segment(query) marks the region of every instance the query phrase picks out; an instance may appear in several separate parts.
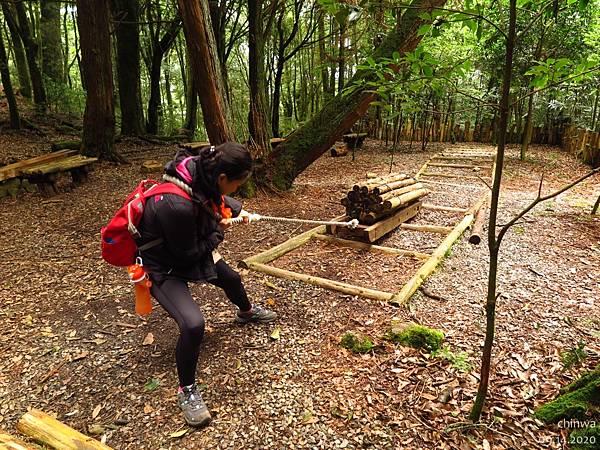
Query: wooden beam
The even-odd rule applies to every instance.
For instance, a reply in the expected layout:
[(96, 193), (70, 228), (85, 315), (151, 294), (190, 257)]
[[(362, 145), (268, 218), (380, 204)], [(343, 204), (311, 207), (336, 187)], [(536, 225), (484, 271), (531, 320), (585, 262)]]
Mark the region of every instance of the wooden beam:
[(405, 304), (423, 282), (434, 270), (454, 243), (470, 225), (474, 218), (472, 214), (467, 214), (461, 221), (435, 250), (432, 255), (409, 281), (389, 302), (398, 306)]
[(451, 227), (440, 226), (432, 225), (421, 225), (404, 223), (400, 225), (400, 228), (405, 229), (412, 231), (423, 232), (427, 232), (443, 234), (447, 234), (451, 232), (453, 228)]
[(38, 410), (33, 409), (21, 417), (17, 424), (17, 429), (22, 433), (40, 442), (45, 445), (58, 450), (111, 450), (111, 448), (73, 429), (44, 413)]
[(469, 236), (469, 241), (471, 244), (478, 245), (481, 241), (481, 237), (483, 230), (485, 215), (486, 208), (481, 207), (477, 213), (475, 221), (472, 230), (470, 238)]
[(487, 186), (479, 186), (467, 184), (460, 184), (444, 182), (431, 181), (427, 180), (421, 180), (423, 179), (419, 180), (421, 183), (439, 185), (445, 186), (462, 187), (460, 188), (478, 189), (482, 190), (484, 189), (488, 189)]
[(442, 206), (424, 203), (422, 206), (423, 209), (439, 211), (455, 212), (460, 213), (465, 213), (469, 210), (466, 208), (460, 208), (448, 206)]
[(55, 152), (24, 160), (4, 166), (0, 168), (0, 181), (16, 177), (18, 177), (23, 169), (38, 165), (42, 165), (54, 160), (66, 158), (78, 154), (78, 152), (74, 150), (62, 150)]
[(298, 273), (274, 267), (265, 264), (254, 262), (250, 262), (249, 268), (277, 277), (296, 281), (300, 281), (327, 289), (341, 292), (347, 294), (360, 296), (377, 300), (389, 301), (395, 294), (386, 292), (365, 288), (327, 279)]
[(424, 164), (423, 165), (417, 173), (414, 178), (417, 179), (418, 179), (421, 174), (426, 170), (429, 164), (435, 156), (432, 158), (431, 158)]
[(37, 446), (33, 446), (22, 440), (16, 437), (11, 435), (0, 429), (0, 450), (35, 450), (40, 448)]
[(270, 249), (245, 259), (239, 262), (238, 266), (242, 268), (249, 268), (251, 263), (268, 263), (294, 250), (310, 240), (313, 235), (318, 233), (323, 234), (326, 230), (326, 226), (322, 225), (305, 232), (278, 245)]
[(455, 168), (474, 169), (487, 169), (491, 167), (492, 166), (486, 166), (467, 164), (457, 164), (435, 163), (429, 163), (428, 166), (433, 167)]
[(322, 241), (330, 242), (342, 246), (364, 250), (384, 253), (399, 256), (412, 256), (417, 258), (427, 260), (431, 255), (414, 251), (398, 249), (389, 247), (375, 245), (361, 242), (338, 238), (330, 235), (320, 234), (315, 234), (312, 238)]
[[(471, 175), (449, 174), (447, 173), (437, 173), (425, 172), (420, 175), (423, 176), (440, 177), (444, 178), (465, 179), (478, 179), (482, 178), (489, 177), (489, 175), (487, 176), (480, 176), (482, 177)], [(419, 180), (422, 181), (424, 180)]]

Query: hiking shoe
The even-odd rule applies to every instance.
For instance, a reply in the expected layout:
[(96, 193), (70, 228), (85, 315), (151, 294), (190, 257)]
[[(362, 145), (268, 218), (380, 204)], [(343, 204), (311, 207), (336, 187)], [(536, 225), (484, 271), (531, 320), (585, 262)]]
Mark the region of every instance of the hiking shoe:
[(251, 322), (256, 323), (267, 323), (272, 322), (276, 320), (278, 316), (275, 312), (265, 308), (258, 305), (253, 305), (251, 310), (247, 312), (238, 311), (237, 315), (235, 319), (237, 323), (247, 323)]
[(181, 387), (178, 393), (178, 402), (188, 426), (200, 426), (208, 424), (211, 419), (211, 415), (198, 390), (196, 384), (192, 384), (194, 385)]

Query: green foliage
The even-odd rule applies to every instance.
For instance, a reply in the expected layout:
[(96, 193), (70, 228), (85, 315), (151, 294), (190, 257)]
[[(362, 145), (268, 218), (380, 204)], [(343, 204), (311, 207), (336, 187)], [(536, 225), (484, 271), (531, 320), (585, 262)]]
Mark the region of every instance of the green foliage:
[(384, 338), (400, 344), (406, 346), (419, 349), (424, 349), (430, 352), (439, 351), (444, 340), (444, 333), (440, 330), (434, 329), (424, 326), (416, 324), (412, 322), (399, 327), (392, 327), (384, 337)]
[(600, 446), (600, 422), (596, 422), (594, 426), (586, 427), (582, 429), (578, 429), (571, 432), (568, 439), (569, 447), (572, 450), (597, 450)]
[(452, 352), (448, 346), (443, 346), (442, 348), (436, 351), (432, 352), (432, 357), (440, 357), (445, 359), (449, 361), (452, 365), (455, 368), (461, 372), (470, 372), (473, 368), (471, 363), (469, 361), (469, 355), (465, 352), (460, 352), (456, 353)]
[(564, 369), (568, 370), (575, 366), (579, 365), (586, 359), (588, 355), (584, 348), (586, 343), (583, 341), (579, 341), (578, 345), (567, 350), (561, 353), (561, 359)]
[(340, 342), (341, 346), (355, 353), (367, 353), (372, 350), (374, 346), (372, 341), (368, 337), (364, 336), (357, 335), (353, 333), (348, 331), (342, 337)]

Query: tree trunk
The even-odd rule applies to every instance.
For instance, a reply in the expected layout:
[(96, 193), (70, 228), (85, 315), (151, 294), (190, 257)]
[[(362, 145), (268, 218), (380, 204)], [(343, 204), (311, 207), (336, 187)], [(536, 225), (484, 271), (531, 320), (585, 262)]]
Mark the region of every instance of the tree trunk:
[(24, 98), (32, 98), (31, 82), (27, 60), (25, 51), (15, 18), (14, 14), (11, 10), (9, 4), (2, 2), (2, 10), (9, 29), (18, 75), (20, 91)]
[(345, 69), (345, 50), (346, 24), (341, 24), (339, 31), (339, 42), (338, 65), (338, 94), (342, 93), (344, 87)]
[(486, 310), (486, 334), (483, 351), (480, 381), (475, 402), (470, 415), (471, 420), (479, 421), (487, 394), (491, 365), (491, 360), (495, 329), (495, 318), (498, 259), (501, 240), (496, 238), (496, 225), (506, 140), (509, 111), (509, 101), (512, 76), (513, 58), (516, 30), (516, 0), (510, 0), (510, 13), (506, 43), (505, 63), (503, 73), (503, 78), (500, 105), (500, 116), (498, 128), (498, 143), (496, 163), (490, 209), (488, 233), (488, 244), (490, 252), (490, 263), (488, 275)]
[(599, 86), (596, 90), (596, 94), (593, 109), (591, 128), (592, 131), (596, 131), (597, 114), (600, 97), (600, 88)]
[(229, 107), (225, 99), (222, 75), (211, 25), (209, 8), (206, 0), (201, 0), (192, 2), (185, 0), (178, 0), (179, 9), (183, 21), (186, 40), (192, 68), (202, 108), (205, 127), (210, 141), (214, 146), (227, 141), (234, 141), (235, 137), (229, 125)]
[(113, 15), (115, 22), (115, 30), (117, 53), (116, 59), (119, 88), (119, 97), (121, 112), (121, 135), (141, 135), (144, 131), (143, 125), (144, 121), (141, 94), (140, 67), (140, 56), (139, 23), (140, 9), (139, 0), (113, 0)]
[(248, 120), (248, 124), (250, 136), (250, 142), (255, 157), (260, 157), (269, 153), (270, 147), (270, 137), (265, 96), (265, 40), (266, 36), (264, 23), (263, 6), (263, 0), (248, 0), (248, 7), (249, 33), (249, 73), (250, 103)]
[(158, 134), (159, 126), (159, 118), (161, 103), (160, 90), (161, 68), (162, 62), (164, 55), (168, 52), (175, 42), (181, 27), (181, 20), (174, 20), (170, 25), (160, 41), (154, 43), (152, 51), (150, 74), (150, 95), (148, 107), (148, 118), (146, 126), (146, 131), (151, 134)]
[(47, 100), (42, 75), (37, 60), (38, 46), (32, 35), (29, 22), (23, 2), (16, 2), (15, 6), (17, 13), (18, 25), (18, 29), (25, 48), (32, 85), (34, 102), (40, 112), (45, 112)]
[(82, 148), (84, 154), (118, 162), (123, 159), (116, 153), (114, 146), (115, 126), (111, 50), (109, 28), (110, 15), (107, 0), (77, 0), (77, 20), (80, 36), (83, 74), (87, 88), (86, 104), (83, 127)]
[(319, 58), (321, 77), (323, 97), (325, 100), (329, 100), (327, 94), (329, 93), (328, 78), (327, 59), (326, 61), (325, 44), (324, 17), (324, 12), (319, 12), (318, 17), (318, 22)]
[(193, 136), (197, 128), (198, 94), (197, 88), (191, 69), (191, 65), (187, 57), (188, 63), (186, 66), (187, 87), (186, 85), (186, 112), (184, 128), (188, 131), (189, 135)]
[(41, 16), (40, 25), (42, 49), (42, 71), (44, 75), (55, 83), (60, 85), (64, 83), (63, 57), (61, 43), (61, 26), (60, 3), (55, 0), (41, 0)]
[[(376, 97), (365, 88), (359, 88), (347, 95), (337, 95), (299, 129), (278, 146), (268, 159), (268, 166), (264, 182), (269, 183), (280, 189), (290, 188), (294, 179), (314, 161), (332, 146), (334, 142), (360, 118), (365, 114), (370, 104)], [(445, 4), (445, 0), (413, 0), (410, 8), (406, 10), (398, 27), (391, 32), (373, 54), (373, 58), (392, 57), (393, 51), (398, 51), (402, 54), (413, 50), (422, 38), (416, 34), (420, 26), (426, 21), (418, 16), (426, 11), (430, 11)], [(367, 71), (358, 71), (349, 82), (349, 85), (362, 80), (375, 79), (374, 75)]]
[(16, 129), (20, 129), (20, 120), (17, 105), (12, 86), (9, 69), (7, 56), (4, 44), (3, 34), (0, 30), (0, 74), (2, 82), (4, 94), (5, 94), (8, 102), (10, 119), (11, 128)]

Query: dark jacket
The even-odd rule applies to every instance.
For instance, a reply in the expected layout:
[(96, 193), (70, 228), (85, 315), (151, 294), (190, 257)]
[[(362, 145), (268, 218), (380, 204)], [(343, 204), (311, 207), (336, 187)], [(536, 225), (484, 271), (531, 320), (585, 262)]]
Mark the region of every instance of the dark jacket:
[[(207, 281), (217, 278), (212, 253), (222, 241), (224, 237), (223, 232), (219, 225), (220, 218), (212, 210), (210, 202), (198, 188), (193, 193), (193, 201), (174, 194), (162, 194), (148, 198), (139, 228), (142, 237), (138, 243), (139, 246), (159, 238), (163, 239), (162, 243), (141, 252), (143, 263), (153, 280), (159, 282), (170, 277), (190, 281)], [(164, 168), (167, 174), (191, 186), (197, 178), (196, 165), (193, 160), (185, 165), (189, 179), (185, 180), (177, 169), (182, 167), (182, 160), (189, 155), (185, 152), (179, 152), (173, 161)], [(241, 203), (231, 197), (225, 197), (226, 206), (232, 210), (233, 217), (240, 215)]]

